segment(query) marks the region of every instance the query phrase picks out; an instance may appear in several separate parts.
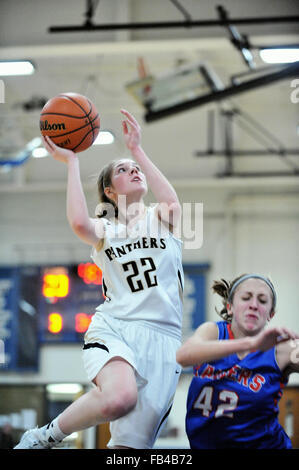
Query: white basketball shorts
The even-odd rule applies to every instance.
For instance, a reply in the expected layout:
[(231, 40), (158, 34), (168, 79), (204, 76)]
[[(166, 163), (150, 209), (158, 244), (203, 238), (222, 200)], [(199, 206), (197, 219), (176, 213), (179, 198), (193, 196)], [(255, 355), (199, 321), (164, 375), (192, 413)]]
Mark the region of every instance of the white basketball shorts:
[(138, 393), (137, 406), (125, 416), (110, 423), (111, 438), (108, 444), (109, 448), (116, 446), (124, 446), (139, 449), (148, 449), (152, 448), (170, 412), (175, 392), (181, 372), (181, 366), (176, 363), (176, 352), (180, 345), (180, 340), (142, 322), (118, 320), (110, 317), (107, 319), (97, 313), (94, 317), (84, 338), (83, 359), (88, 378), (92, 381), (104, 365), (115, 356), (119, 356), (129, 362), (135, 371)]

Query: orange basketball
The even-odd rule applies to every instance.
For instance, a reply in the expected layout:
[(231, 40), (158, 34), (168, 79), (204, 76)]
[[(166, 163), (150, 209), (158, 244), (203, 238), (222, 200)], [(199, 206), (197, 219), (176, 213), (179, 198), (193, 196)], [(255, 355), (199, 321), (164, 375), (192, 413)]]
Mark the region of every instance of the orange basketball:
[(62, 93), (47, 102), (43, 108), (40, 117), (40, 129), (43, 136), (48, 136), (52, 139), (54, 143), (60, 147), (69, 149), (77, 153), (86, 150), (92, 145), (99, 133), (100, 129), (100, 117), (93, 103), (85, 96), (75, 93)]

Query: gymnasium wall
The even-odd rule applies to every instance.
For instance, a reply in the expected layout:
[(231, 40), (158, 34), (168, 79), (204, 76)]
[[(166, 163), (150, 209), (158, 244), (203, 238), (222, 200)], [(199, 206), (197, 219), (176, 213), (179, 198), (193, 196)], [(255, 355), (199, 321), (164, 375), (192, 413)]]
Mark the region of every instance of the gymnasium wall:
[[(210, 268), (207, 274), (207, 303), (206, 316), (207, 320), (218, 320), (214, 306), (220, 306), (219, 300), (209, 291), (212, 280), (223, 277), (230, 279), (244, 272), (257, 272), (270, 275), (276, 287), (278, 296), (277, 314), (271, 322), (276, 325), (284, 325), (298, 331), (297, 307), (299, 303), (299, 272), (298, 268), (299, 256), (298, 236), (299, 230), (299, 195), (290, 181), (286, 189), (281, 181), (273, 185), (260, 181), (246, 185), (246, 181), (233, 181), (229, 186), (220, 180), (200, 182), (185, 187), (180, 183), (176, 188), (182, 204), (203, 203), (203, 243), (199, 249), (187, 249), (185, 242), (183, 252), (183, 263), (210, 263)], [(76, 238), (69, 227), (65, 215), (65, 188), (62, 186), (37, 192), (26, 189), (12, 192), (2, 192), (0, 207), (1, 231), (0, 257), (1, 265), (56, 263), (73, 263), (89, 261), (90, 249)], [(21, 381), (29, 383), (45, 383), (53, 381), (77, 382), (86, 383), (86, 377), (82, 366), (80, 345), (69, 345), (57, 346), (51, 345), (41, 347), (40, 370), (38, 374), (25, 374)], [(97, 202), (95, 189), (87, 186), (85, 190), (91, 215)], [(0, 374), (0, 382), (16, 382), (20, 380), (20, 374)], [(200, 221), (193, 221), (194, 227), (198, 231)], [(289, 383), (294, 383), (299, 380), (294, 376)], [(148, 202), (153, 202), (149, 194)]]

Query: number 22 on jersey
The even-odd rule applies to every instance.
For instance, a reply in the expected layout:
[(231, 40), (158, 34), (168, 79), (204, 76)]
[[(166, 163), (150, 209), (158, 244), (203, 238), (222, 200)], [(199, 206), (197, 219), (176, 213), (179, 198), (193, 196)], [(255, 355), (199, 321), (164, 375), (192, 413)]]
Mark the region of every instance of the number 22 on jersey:
[[(122, 265), (125, 272), (131, 272), (131, 274), (127, 277), (127, 281), (132, 292), (137, 292), (145, 289), (144, 285), (149, 288), (153, 287), (158, 285), (157, 281), (157, 277), (154, 273), (156, 272), (156, 267), (153, 259), (149, 257), (150, 258), (141, 258), (137, 261), (132, 261), (125, 263)], [(144, 267), (149, 267), (149, 269), (144, 269)], [(139, 279), (136, 277), (140, 275)]]

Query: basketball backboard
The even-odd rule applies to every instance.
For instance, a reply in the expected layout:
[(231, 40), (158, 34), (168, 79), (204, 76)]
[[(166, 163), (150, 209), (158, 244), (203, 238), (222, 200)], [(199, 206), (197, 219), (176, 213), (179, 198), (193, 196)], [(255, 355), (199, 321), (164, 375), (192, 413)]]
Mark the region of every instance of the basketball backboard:
[(148, 111), (160, 111), (169, 107), (175, 105), (197, 98), (210, 92), (222, 89), (223, 87), (222, 83), (212, 70), (205, 64), (201, 62), (194, 64), (190, 64), (178, 67), (174, 70), (162, 76), (158, 77), (151, 75), (145, 77), (129, 83), (126, 86), (127, 91), (133, 96), (136, 101)]

